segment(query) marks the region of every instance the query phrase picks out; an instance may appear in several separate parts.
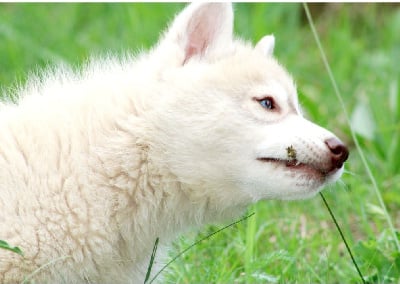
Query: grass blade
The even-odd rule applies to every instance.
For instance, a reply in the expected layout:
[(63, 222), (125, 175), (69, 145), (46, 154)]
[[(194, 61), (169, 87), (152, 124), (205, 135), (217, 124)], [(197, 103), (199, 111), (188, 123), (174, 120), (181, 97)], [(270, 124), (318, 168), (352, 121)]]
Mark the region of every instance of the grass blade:
[(23, 253), (19, 247), (13, 247), (9, 245), (6, 241), (2, 240), (0, 240), (0, 248), (3, 249), (11, 251), (20, 255), (23, 256)]
[(50, 266), (59, 261), (62, 261), (66, 259), (71, 258), (71, 256), (67, 255), (69, 256), (63, 256), (52, 260), (42, 266), (41, 266), (34, 271), (30, 274), (25, 277), (25, 279), (20, 283), (23, 284), (29, 283), (30, 279), (32, 278), (38, 273), (42, 270)]
[(245, 268), (246, 282), (251, 282), (251, 273), (253, 265), (255, 254), (255, 237), (256, 233), (257, 219), (254, 217), (247, 222), (246, 233), (246, 246), (245, 255), (244, 260), (245, 258)]
[(154, 243), (153, 251), (151, 256), (149, 265), (147, 271), (146, 276), (144, 282), (145, 284), (149, 280), (151, 272), (152, 267), (154, 262), (155, 256), (157, 250), (159, 239), (160, 238), (156, 238), (155, 245)]
[(366, 283), (359, 267), (355, 259), (343, 233), (335, 217), (326, 200), (321, 191), (320, 194), (320, 195), (326, 207), (327, 208), (332, 219), (342, 239), (351, 258), (354, 265), (361, 279), (362, 283)]
[(197, 241), (179, 253), (171, 260), (160, 269), (150, 281), (149, 283), (151, 284), (166, 268), (180, 257), (185, 253), (203, 241), (208, 239), (226, 229), (246, 220), (247, 219), (253, 216), (255, 214), (254, 212), (250, 214), (228, 225), (223, 227), (220, 229), (216, 231)]
[(376, 195), (380, 205), (385, 214), (385, 218), (388, 224), (393, 238), (398, 251), (400, 252), (400, 243), (396, 233), (396, 231), (391, 218), (389, 214), (376, 180), (372, 173), (372, 172), (361, 148), (357, 137), (353, 128), (350, 122), (349, 116), (346, 110), (345, 105), (340, 92), (332, 71), (322, 46), (311, 15), (308, 7), (307, 3), (302, 3), (311, 29), (315, 40), (321, 55), (323, 62), (337, 97), (344, 113), (347, 122), (349, 126), (350, 132), (358, 153), (361, 159), (368, 176), (373, 186)]

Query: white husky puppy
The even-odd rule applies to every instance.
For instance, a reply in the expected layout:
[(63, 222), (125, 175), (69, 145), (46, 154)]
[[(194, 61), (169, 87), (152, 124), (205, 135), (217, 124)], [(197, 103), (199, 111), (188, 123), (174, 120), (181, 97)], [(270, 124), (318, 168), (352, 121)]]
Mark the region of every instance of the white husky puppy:
[(0, 250), (0, 283), (18, 283), (28, 276), (37, 283), (139, 283), (143, 280), (155, 240), (159, 237), (161, 247), (165, 246), (181, 233), (189, 228), (237, 216), (248, 205), (262, 199), (296, 199), (314, 196), (323, 186), (340, 178), (348, 152), (345, 146), (330, 132), (304, 119), (299, 109), (295, 87), (291, 78), (272, 56), (274, 37), (266, 36), (254, 47), (232, 35), (233, 15), (231, 3), (198, 3), (190, 5), (178, 15), (157, 46), (148, 53), (135, 58), (96, 60), (78, 74), (65, 69), (44, 74), (41, 78), (32, 79), (17, 95), (21, 98), (16, 105), (2, 105), (0, 115), (0, 237), (23, 251), (23, 257), (10, 251)]

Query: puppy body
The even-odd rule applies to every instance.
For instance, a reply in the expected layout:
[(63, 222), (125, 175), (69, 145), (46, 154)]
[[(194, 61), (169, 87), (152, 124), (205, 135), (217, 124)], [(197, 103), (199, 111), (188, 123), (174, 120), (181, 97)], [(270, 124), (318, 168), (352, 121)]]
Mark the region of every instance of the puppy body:
[(346, 153), (333, 154), (332, 140), (343, 146), (332, 133), (304, 119), (299, 110), (296, 91), (291, 78), (271, 55), (274, 43), (272, 36), (264, 37), (255, 47), (232, 36), (233, 12), (230, 4), (196, 3), (188, 6), (174, 21), (157, 46), (147, 53), (134, 58), (94, 60), (79, 73), (62, 68), (33, 79), (17, 94), (20, 98), (16, 105), (2, 105), (0, 114), (0, 238), (22, 249), (24, 257), (5, 250), (0, 250), (0, 282), (5, 283), (21, 282), (28, 276), (39, 283), (143, 283), (155, 239), (160, 238), (158, 258), (162, 257), (162, 248), (186, 230), (212, 222), (230, 219), (243, 212), (246, 206), (261, 199), (290, 199), (311, 197), (328, 183), (340, 178)]

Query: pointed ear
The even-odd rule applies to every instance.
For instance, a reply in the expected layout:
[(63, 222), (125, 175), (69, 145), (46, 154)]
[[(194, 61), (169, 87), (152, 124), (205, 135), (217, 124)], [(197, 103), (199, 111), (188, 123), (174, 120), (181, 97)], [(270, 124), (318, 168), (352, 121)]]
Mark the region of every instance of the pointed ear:
[(266, 35), (268, 36), (264, 36), (256, 45), (255, 49), (259, 50), (261, 53), (267, 56), (272, 56), (274, 48), (275, 43), (275, 39), (273, 35)]
[(183, 64), (185, 64), (190, 58), (198, 56), (202, 57), (206, 54), (208, 50), (215, 48), (219, 46), (223, 47), (232, 40), (233, 26), (233, 15), (232, 4), (228, 3), (203, 3), (193, 3), (186, 7), (174, 20), (171, 27), (167, 33), (165, 39), (173, 42), (178, 45), (184, 56)]

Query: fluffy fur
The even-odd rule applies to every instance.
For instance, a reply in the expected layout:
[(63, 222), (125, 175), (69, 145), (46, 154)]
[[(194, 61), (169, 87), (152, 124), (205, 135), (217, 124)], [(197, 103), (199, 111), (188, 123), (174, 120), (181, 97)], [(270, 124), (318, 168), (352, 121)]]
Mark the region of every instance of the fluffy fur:
[[(340, 178), (347, 150), (332, 133), (304, 119), (299, 110), (295, 87), (291, 78), (272, 56), (274, 36), (264, 37), (255, 47), (232, 36), (233, 14), (231, 5), (224, 3), (197, 3), (190, 5), (178, 15), (167, 32), (153, 50), (136, 58), (94, 60), (79, 73), (62, 68), (33, 79), (18, 93), (19, 103), (3, 105), (0, 112), (0, 237), (23, 250), (23, 257), (5, 250), (0, 250), (0, 283), (18, 283), (38, 268), (42, 267), (31, 279), (39, 283), (139, 283), (143, 281), (155, 239), (159, 236), (162, 248), (185, 230), (211, 222), (229, 219), (241, 213), (246, 206), (261, 199), (292, 199), (312, 196), (328, 183)], [(264, 107), (266, 100), (273, 103), (273, 108)]]

